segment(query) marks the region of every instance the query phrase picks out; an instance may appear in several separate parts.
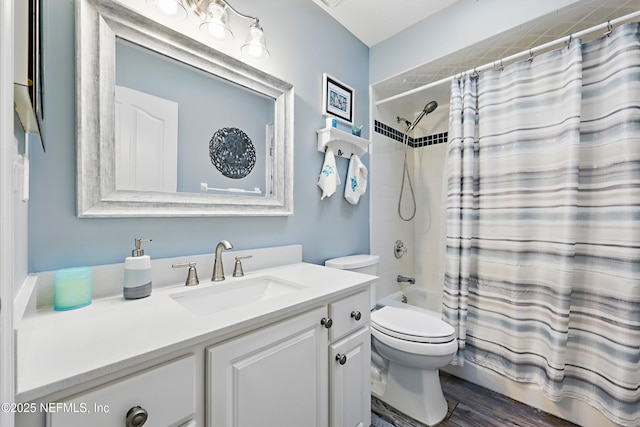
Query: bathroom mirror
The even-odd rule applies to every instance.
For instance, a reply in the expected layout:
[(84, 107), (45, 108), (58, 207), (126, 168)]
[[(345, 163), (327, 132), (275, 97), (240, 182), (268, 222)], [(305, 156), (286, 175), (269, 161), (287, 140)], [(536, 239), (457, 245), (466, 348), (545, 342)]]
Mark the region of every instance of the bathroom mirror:
[[(293, 86), (152, 20), (112, 0), (77, 0), (76, 5), (76, 98), (77, 134), (77, 217), (162, 217), (183, 216), (290, 215), (293, 210)], [(146, 97), (175, 105), (175, 126), (173, 146), (145, 154), (138, 166), (152, 165), (153, 173), (141, 173), (152, 185), (134, 185), (122, 178), (123, 162), (136, 163), (121, 148), (123, 129), (122, 85)], [(139, 61), (143, 58), (160, 61), (145, 71), (149, 77), (160, 66), (174, 66), (178, 73), (192, 72), (192, 76), (170, 79), (171, 85), (162, 82), (144, 88), (144, 72), (138, 78), (141, 86), (130, 87), (130, 73), (124, 72), (132, 59)], [(234, 148), (244, 147), (234, 160), (221, 154), (215, 163), (213, 144), (232, 143)], [(242, 173), (222, 177), (223, 167), (238, 172), (233, 162), (244, 156), (256, 164), (249, 169), (238, 168)], [(174, 93), (184, 95), (175, 97), (170, 93), (150, 93), (169, 85)], [(154, 132), (145, 132), (147, 139), (157, 139)], [(140, 74), (141, 65), (134, 62), (132, 68)], [(156, 187), (154, 183), (165, 179), (169, 182)]]

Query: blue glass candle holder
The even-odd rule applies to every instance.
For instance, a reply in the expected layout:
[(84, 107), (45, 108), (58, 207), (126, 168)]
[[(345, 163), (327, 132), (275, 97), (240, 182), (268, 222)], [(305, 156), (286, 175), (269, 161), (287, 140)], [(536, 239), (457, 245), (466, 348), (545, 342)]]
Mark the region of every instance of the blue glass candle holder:
[(91, 304), (92, 280), (92, 271), (90, 267), (78, 267), (74, 268), (69, 268), (58, 270), (54, 273), (54, 310), (59, 311), (65, 311), (80, 308)]

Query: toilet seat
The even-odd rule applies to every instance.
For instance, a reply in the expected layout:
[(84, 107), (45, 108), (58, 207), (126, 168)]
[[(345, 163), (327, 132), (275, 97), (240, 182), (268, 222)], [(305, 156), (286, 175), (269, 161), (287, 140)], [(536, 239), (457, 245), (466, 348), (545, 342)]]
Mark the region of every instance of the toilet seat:
[(453, 327), (436, 316), (431, 314), (425, 310), (413, 310), (391, 306), (385, 306), (371, 313), (371, 327), (384, 334), (397, 339), (418, 343), (433, 344), (447, 343), (455, 340), (455, 331)]

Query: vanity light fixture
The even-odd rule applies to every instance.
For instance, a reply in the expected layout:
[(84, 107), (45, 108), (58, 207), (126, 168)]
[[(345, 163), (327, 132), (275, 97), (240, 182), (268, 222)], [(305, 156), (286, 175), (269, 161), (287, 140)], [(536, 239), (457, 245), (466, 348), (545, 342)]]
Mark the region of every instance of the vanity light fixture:
[(204, 21), (200, 25), (200, 31), (218, 41), (228, 41), (233, 39), (233, 34), (229, 25), (229, 11), (242, 18), (249, 19), (253, 21), (249, 28), (247, 39), (240, 49), (243, 54), (255, 59), (268, 59), (269, 53), (266, 44), (263, 30), (259, 23), (259, 18), (241, 13), (234, 8), (225, 0), (147, 0), (148, 4), (153, 6), (166, 15), (174, 16), (178, 18), (187, 19), (187, 8)]

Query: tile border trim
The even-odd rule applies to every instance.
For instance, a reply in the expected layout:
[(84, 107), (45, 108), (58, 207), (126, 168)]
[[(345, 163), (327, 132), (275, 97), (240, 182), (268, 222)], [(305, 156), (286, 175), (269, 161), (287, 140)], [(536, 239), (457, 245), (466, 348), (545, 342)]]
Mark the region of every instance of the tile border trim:
[[(448, 132), (444, 132), (442, 133), (434, 134), (416, 138), (408, 137), (408, 143), (409, 147), (416, 148), (444, 143), (448, 142)], [(405, 137), (403, 132), (398, 130), (375, 119), (374, 124), (374, 131), (382, 135), (402, 143)]]

